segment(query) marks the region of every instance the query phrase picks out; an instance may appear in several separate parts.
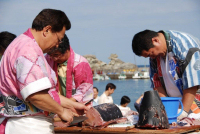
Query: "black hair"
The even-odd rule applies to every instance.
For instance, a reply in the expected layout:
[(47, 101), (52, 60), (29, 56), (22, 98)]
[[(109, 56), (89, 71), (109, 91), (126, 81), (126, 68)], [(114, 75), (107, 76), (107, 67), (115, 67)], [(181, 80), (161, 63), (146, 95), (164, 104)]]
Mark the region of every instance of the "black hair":
[(16, 35), (6, 31), (4, 31), (0, 33), (0, 52), (4, 52), (4, 51), (8, 46), (16, 37)]
[(106, 91), (110, 88), (112, 89), (116, 89), (116, 86), (112, 83), (108, 83), (106, 86), (105, 92)]
[(94, 88), (98, 91), (96, 92), (99, 92), (98, 88), (96, 87), (92, 87)]
[(60, 10), (52, 9), (43, 9), (35, 18), (33, 21), (32, 26), (32, 28), (36, 30), (37, 31), (42, 31), (44, 27), (48, 26), (49, 24), (52, 28), (52, 32), (54, 33), (55, 32), (60, 32), (63, 28), (64, 27), (65, 27), (67, 31), (68, 30), (71, 28), (71, 24), (68, 18), (64, 12)]
[(131, 101), (129, 97), (127, 96), (123, 96), (121, 99), (120, 105), (121, 104), (122, 105), (128, 103), (132, 102)]
[(66, 34), (65, 33), (63, 40), (62, 39), (63, 42), (59, 44), (58, 48), (58, 52), (59, 51), (63, 54), (67, 51), (65, 50), (70, 50), (69, 40)]
[(158, 32), (153, 31), (149, 30), (146, 30), (142, 31), (134, 35), (136, 36), (133, 37), (132, 44), (132, 49), (135, 54), (139, 56), (141, 56), (143, 50), (144, 50), (148, 51), (149, 49), (154, 47), (153, 42), (152, 44), (152, 39), (153, 37), (157, 37), (158, 36)]

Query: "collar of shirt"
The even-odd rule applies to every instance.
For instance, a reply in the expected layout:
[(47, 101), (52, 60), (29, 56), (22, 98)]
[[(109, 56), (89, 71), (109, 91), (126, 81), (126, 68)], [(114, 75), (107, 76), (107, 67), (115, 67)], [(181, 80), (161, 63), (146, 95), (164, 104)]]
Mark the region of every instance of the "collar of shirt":
[(58, 64), (58, 66), (64, 66), (62, 65), (67, 66), (67, 62), (69, 61), (65, 61), (65, 62)]

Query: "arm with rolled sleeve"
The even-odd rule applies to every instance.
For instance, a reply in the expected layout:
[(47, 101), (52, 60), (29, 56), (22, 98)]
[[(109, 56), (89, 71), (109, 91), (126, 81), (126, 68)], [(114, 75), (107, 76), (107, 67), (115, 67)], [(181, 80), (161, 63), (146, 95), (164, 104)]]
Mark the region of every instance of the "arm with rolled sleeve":
[(200, 56), (199, 52), (195, 52), (197, 53), (194, 53), (191, 59), (184, 72), (182, 76), (183, 84), (183, 96), (182, 100), (185, 112), (189, 112), (191, 106), (193, 102), (197, 91), (200, 84), (200, 69), (196, 68), (195, 65), (196, 64), (200, 63), (199, 60), (200, 62)]
[[(190, 60), (185, 69), (181, 77), (182, 78), (183, 86), (183, 95), (182, 100), (184, 108), (184, 112), (178, 117), (178, 121), (179, 120), (184, 117), (186, 117), (188, 113), (195, 98), (196, 92), (198, 90), (200, 83), (200, 67), (199, 69), (200, 61), (200, 55), (199, 51), (196, 51), (192, 56)], [(200, 43), (199, 39), (188, 34), (176, 31), (168, 30), (170, 31), (166, 31), (170, 34), (171, 38), (171, 40), (170, 42), (172, 46), (172, 51), (178, 60), (185, 60), (186, 56), (187, 56), (188, 52), (191, 48), (199, 48), (200, 44)]]
[(51, 90), (49, 90), (52, 86), (52, 85), (48, 76), (44, 61), (40, 56), (36, 58), (35, 57), (36, 61), (33, 61), (29, 59), (24, 56), (20, 56), (16, 61), (14, 67), (16, 71), (16, 75), (18, 84), (20, 89), (20, 92), (24, 100), (29, 101), (36, 107), (45, 111), (52, 112), (56, 114), (65, 120), (70, 121), (72, 117), (72, 112), (64, 108), (60, 105), (51, 97), (49, 93), (53, 94), (53, 95), (55, 99), (56, 93), (51, 92)]

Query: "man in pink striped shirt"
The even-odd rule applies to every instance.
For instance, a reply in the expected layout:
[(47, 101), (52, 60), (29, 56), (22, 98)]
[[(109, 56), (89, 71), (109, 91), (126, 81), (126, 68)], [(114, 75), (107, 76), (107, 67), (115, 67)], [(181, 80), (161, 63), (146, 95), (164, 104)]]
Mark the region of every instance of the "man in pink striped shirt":
[[(43, 134), (46, 133), (54, 133), (54, 128), (52, 122), (52, 118), (51, 113), (55, 113), (62, 119), (69, 122), (73, 121), (73, 117), (78, 115), (71, 110), (80, 109), (87, 109), (84, 105), (74, 102), (58, 94), (55, 87), (57, 82), (55, 73), (50, 67), (46, 61), (43, 54), (48, 52), (58, 46), (64, 36), (66, 30), (69, 30), (71, 26), (70, 22), (65, 13), (59, 10), (51, 9), (44, 9), (37, 15), (32, 24), (32, 28), (30, 28), (24, 33), (17, 37), (8, 47), (4, 53), (1, 63), (0, 68), (0, 115), (0, 122), (8, 120), (6, 125), (5, 132), (7, 134), (22, 134), (39, 133)], [(2, 123), (0, 127), (3, 127)]]

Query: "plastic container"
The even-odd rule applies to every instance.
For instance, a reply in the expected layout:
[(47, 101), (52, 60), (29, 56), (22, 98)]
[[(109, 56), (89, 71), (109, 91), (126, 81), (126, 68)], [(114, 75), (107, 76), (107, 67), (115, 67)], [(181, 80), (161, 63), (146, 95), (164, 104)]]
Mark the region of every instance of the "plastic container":
[[(169, 123), (170, 124), (173, 122), (177, 122), (177, 117), (182, 113), (183, 109), (183, 105), (181, 101), (181, 97), (161, 97), (162, 102), (165, 107), (165, 108), (167, 115)], [(180, 103), (181, 105), (181, 112), (177, 114), (179, 106)]]

